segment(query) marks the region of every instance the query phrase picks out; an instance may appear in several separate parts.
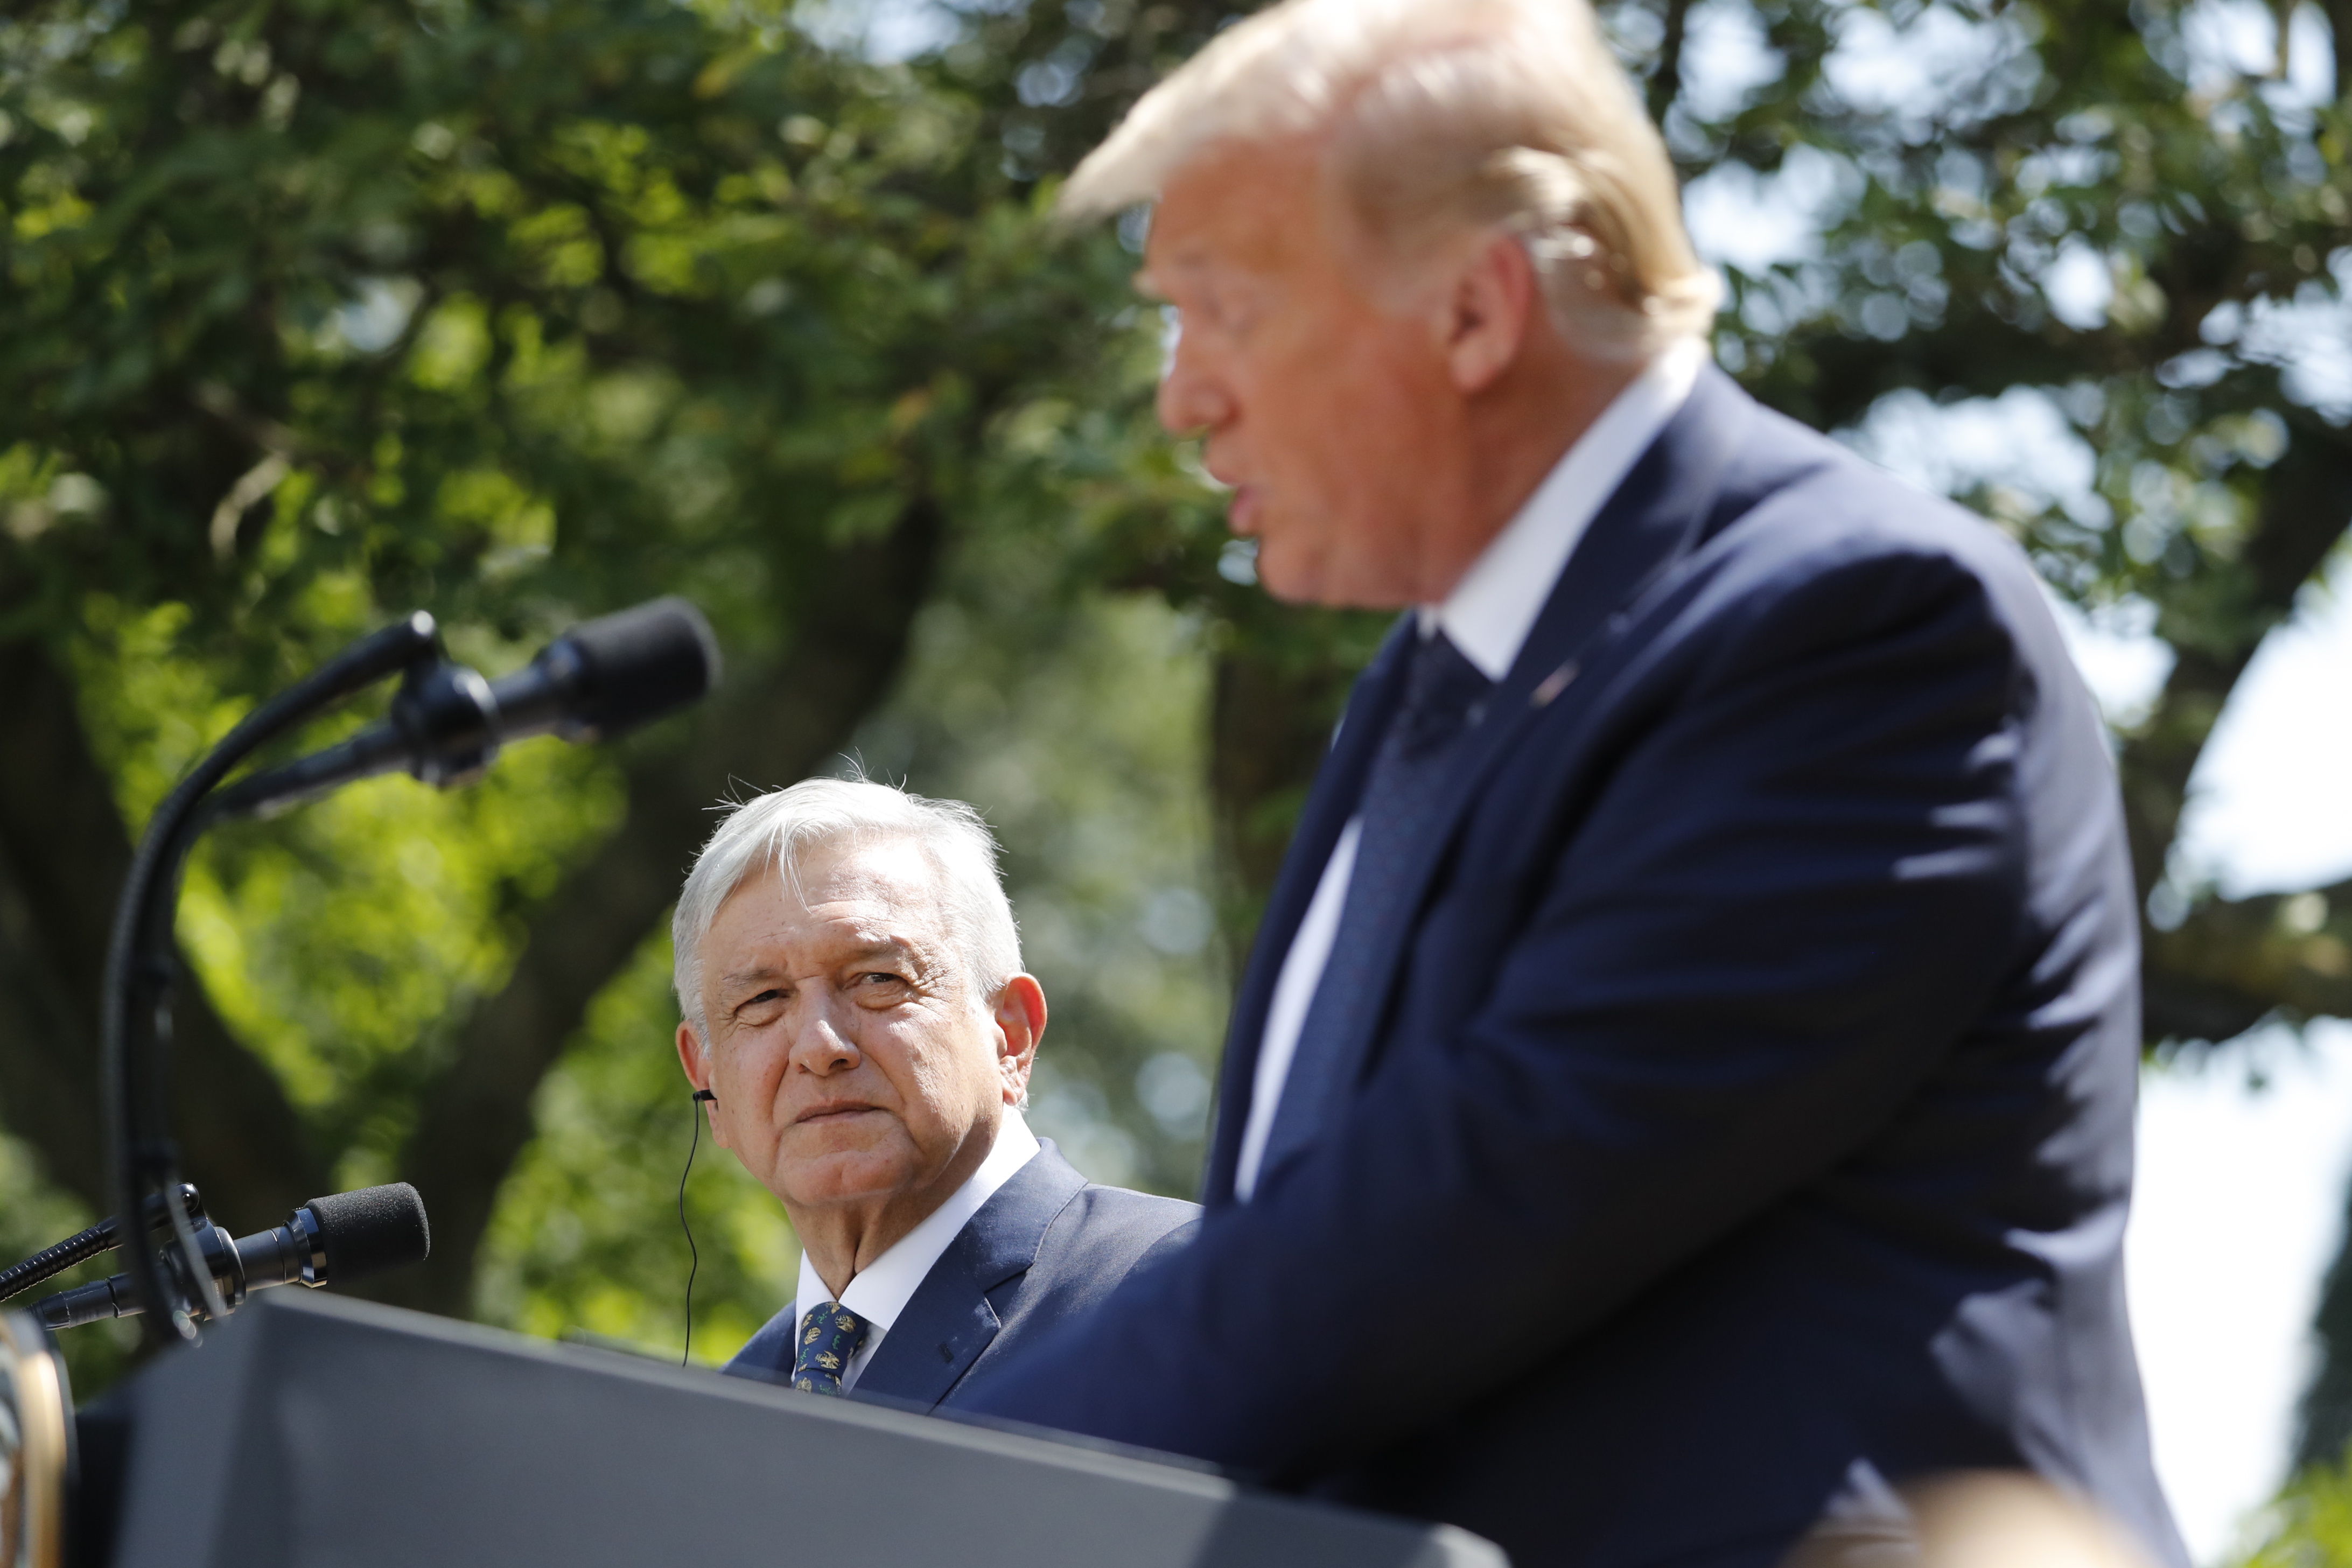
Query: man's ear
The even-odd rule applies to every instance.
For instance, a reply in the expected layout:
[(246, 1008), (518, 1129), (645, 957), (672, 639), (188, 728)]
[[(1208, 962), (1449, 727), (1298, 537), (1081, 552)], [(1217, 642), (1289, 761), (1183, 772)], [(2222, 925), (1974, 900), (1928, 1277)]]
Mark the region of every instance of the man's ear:
[[(681, 1067), (693, 1089), (698, 1091), (710, 1089), (710, 1064), (690, 1023), (682, 1020), (677, 1031), (676, 1043)], [(713, 1100), (698, 1103), (698, 1108), (708, 1117), (713, 1140), (721, 1147), (730, 1147), (719, 1117), (717, 1102)]]
[(1440, 327), (1449, 370), (1456, 389), (1466, 396), (1480, 394), (1500, 378), (1522, 353), (1534, 312), (1541, 308), (1540, 285), (1525, 246), (1512, 237), (1496, 234), (1484, 239), (1461, 265), (1444, 300)]
[(1016, 1103), (1024, 1096), (1037, 1049), (1047, 1025), (1047, 1006), (1042, 987), (1033, 975), (1016, 974), (1001, 992), (992, 1015), (997, 1028), (999, 1066), (1004, 1079), (1006, 1103)]

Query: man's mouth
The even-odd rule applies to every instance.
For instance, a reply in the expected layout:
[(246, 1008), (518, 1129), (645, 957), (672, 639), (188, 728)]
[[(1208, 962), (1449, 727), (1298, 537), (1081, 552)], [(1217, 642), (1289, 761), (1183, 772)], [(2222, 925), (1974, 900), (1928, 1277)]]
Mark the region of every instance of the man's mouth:
[(1238, 536), (1250, 537), (1257, 533), (1257, 516), (1262, 505), (1259, 492), (1255, 485), (1244, 484), (1234, 488), (1229, 503), (1228, 523), (1231, 531)]
[(871, 1111), (877, 1109), (863, 1102), (839, 1101), (826, 1101), (809, 1107), (793, 1119), (793, 1126), (840, 1121)]

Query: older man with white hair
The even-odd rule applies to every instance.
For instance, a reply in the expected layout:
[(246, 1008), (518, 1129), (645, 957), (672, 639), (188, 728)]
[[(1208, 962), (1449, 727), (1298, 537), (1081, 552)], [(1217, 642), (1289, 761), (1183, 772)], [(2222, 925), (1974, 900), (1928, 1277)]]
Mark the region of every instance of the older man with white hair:
[(813, 780), (756, 797), (730, 813), (696, 860), (673, 920), (679, 1059), (719, 1141), (782, 1201), (803, 1250), (795, 1300), (754, 1336), (725, 1370), (825, 1394), (878, 1395), (928, 1408), (950, 1403), (973, 1369), (1093, 1302), (1141, 1266), (1182, 1246), (1196, 1210), (1188, 1204), (1089, 1184), (1025, 1126), (1020, 1109), (1048, 1015), (1043, 989), (1022, 967), (1017, 929), (998, 877), (994, 840), (972, 808), (863, 781)]
[(1198, 1238), (1176, 1259), (984, 1371), (967, 1407), (1216, 1460), (1277, 1483), (1470, 1526), (1530, 1565), (1768, 1565), (1818, 1524), (1813, 1547), (1906, 1561), (1901, 1487), (1923, 1473), (2029, 1468), (2111, 1511), (2161, 1563), (2184, 1561), (2153, 1470), (2121, 1282), (2137, 1055), (2137, 902), (2102, 729), (2023, 556), (1992, 528), (1758, 406), (1706, 361), (1715, 285), (1690, 248), (1666, 153), (1581, 0), (1289, 0), (1231, 27), (1140, 102), (1063, 193), (1079, 216), (1155, 202), (1142, 282), (1179, 320), (1159, 407), (1171, 429), (1194, 433), (1277, 597), (1408, 610), (1357, 689), (1298, 826), (1235, 1005)]

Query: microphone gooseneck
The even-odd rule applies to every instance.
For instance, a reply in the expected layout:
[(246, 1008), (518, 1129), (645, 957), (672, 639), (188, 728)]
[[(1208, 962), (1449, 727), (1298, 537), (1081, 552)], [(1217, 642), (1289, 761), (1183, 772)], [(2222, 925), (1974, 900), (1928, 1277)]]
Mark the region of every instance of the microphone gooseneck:
[[(232, 1240), (218, 1225), (204, 1225), (196, 1234), (198, 1251), (226, 1310), (233, 1312), (253, 1290), (294, 1283), (314, 1288), (334, 1281), (345, 1282), (424, 1260), (429, 1254), (429, 1226), (421, 1197), (411, 1184), (400, 1183), (315, 1198), (295, 1210), (284, 1226)], [(46, 1297), (32, 1309), (52, 1331), (139, 1313), (142, 1309), (127, 1273)]]
[[(0, 1302), (9, 1300), (47, 1279), (69, 1269), (97, 1254), (114, 1248), (120, 1244), (119, 1221), (111, 1215), (79, 1233), (0, 1272)], [(167, 1232), (170, 1224), (163, 1206), (167, 1194), (151, 1194), (146, 1205), (150, 1228)], [(176, 1199), (199, 1221), (204, 1215), (203, 1201), (193, 1184), (179, 1184)]]
[[(127, 1281), (152, 1344), (197, 1342), (199, 1321), (226, 1315), (248, 1287), (238, 1245), (176, 1201), (160, 1204), (168, 1230), (151, 1247), (138, 1232), (151, 1202), (179, 1190), (179, 1162), (163, 1082), (171, 1048), (173, 915), (187, 856), (201, 835), (220, 818), (267, 814), (359, 779), (399, 769), (445, 788), (476, 776), (507, 742), (545, 732), (582, 741), (612, 737), (701, 697), (719, 680), (719, 657), (708, 623), (689, 603), (669, 597), (579, 626), (551, 643), (530, 667), (495, 683), (442, 656), (436, 623), (422, 611), (367, 636), (252, 711), (173, 789), (143, 833), (118, 905), (108, 952), (100, 1016), (111, 1205), (130, 1266)], [(329, 749), (225, 785), (223, 781), (267, 745), (383, 679), (402, 679), (388, 721)], [(114, 1280), (45, 1303), (78, 1321), (123, 1314), (125, 1299)], [(392, 1242), (370, 1228), (353, 1232), (358, 1266), (375, 1267), (365, 1253), (422, 1257), (425, 1231), (420, 1209), (405, 1240)], [(13, 1275), (23, 1285), (102, 1248), (103, 1232), (79, 1237)], [(295, 1247), (307, 1223), (325, 1227), (334, 1205), (317, 1199), (278, 1243), (247, 1237), (270, 1255)], [(260, 1284), (283, 1283), (257, 1256), (252, 1274)]]
[(430, 660), (409, 668), (385, 721), (306, 758), (252, 775), (220, 792), (214, 805), (219, 816), (268, 815), (358, 779), (400, 770), (439, 788), (472, 781), (510, 742), (550, 732), (574, 742), (609, 740), (698, 700), (716, 686), (722, 671), (719, 647), (708, 622), (693, 605), (673, 595), (579, 625), (551, 642), (525, 668), (494, 681), (454, 661)]

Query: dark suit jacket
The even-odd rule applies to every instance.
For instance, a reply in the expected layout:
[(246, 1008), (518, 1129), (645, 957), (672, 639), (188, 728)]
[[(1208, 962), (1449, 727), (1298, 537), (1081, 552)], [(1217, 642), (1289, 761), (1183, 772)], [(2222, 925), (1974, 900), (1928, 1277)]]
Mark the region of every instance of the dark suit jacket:
[[(1013, 1174), (971, 1218), (934, 1264), (850, 1391), (854, 1397), (876, 1396), (928, 1409), (955, 1403), (957, 1389), (975, 1368), (1018, 1346), (1026, 1338), (1092, 1307), (1131, 1273), (1183, 1246), (1200, 1211), (1188, 1203), (1087, 1183), (1046, 1139), (1040, 1152)], [(789, 1383), (797, 1329), (790, 1304), (760, 1330), (723, 1370), (731, 1374)]]
[(969, 1408), (1218, 1461), (1249, 1474), (1468, 1527), (1502, 1543), (1519, 1565), (1769, 1564), (1835, 1500), (1948, 1467), (2031, 1466), (2097, 1499), (2167, 1563), (2186, 1561), (2153, 1474), (2120, 1271), (2138, 1057), (2136, 901), (2103, 729), (2022, 554), (1980, 519), (1904, 486), (1829, 441), (1763, 409), (1712, 368), (1593, 523), (1470, 740), (1378, 949), (1385, 1005), (1333, 1091), (1320, 1139), (1235, 1204), (1232, 1178), (1274, 980), (1399, 695), (1402, 626), (1359, 684), (1299, 826), (1235, 1008), (1199, 1237), (1183, 1255), (998, 1367)]

